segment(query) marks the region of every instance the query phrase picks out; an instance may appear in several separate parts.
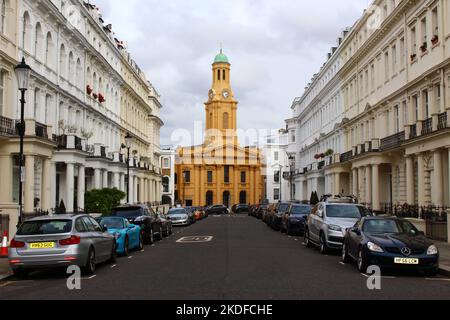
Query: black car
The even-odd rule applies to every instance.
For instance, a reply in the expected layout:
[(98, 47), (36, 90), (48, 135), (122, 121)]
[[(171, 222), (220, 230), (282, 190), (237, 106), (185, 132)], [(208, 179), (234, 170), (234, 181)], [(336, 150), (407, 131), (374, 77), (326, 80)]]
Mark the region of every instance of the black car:
[(155, 239), (162, 240), (164, 234), (162, 225), (161, 221), (156, 213), (150, 208), (144, 205), (125, 205), (113, 209), (111, 215), (112, 216), (121, 217), (126, 219), (132, 224), (140, 226), (143, 233), (143, 239), (146, 244), (154, 244)]
[(342, 254), (342, 259), (345, 264), (353, 261), (357, 262), (358, 270), (362, 273), (366, 273), (369, 266), (374, 265), (378, 266), (383, 269), (396, 269), (416, 271), (424, 271), (428, 276), (433, 276), (437, 274), (439, 267), (439, 252), (436, 246), (421, 232), (407, 220), (394, 217), (364, 217), (352, 228), (348, 229), (345, 236)]
[(285, 232), (289, 235), (303, 235), (306, 227), (306, 222), (313, 206), (301, 204), (292, 204), (289, 209), (283, 217), (282, 221), (281, 232)]
[(248, 205), (244, 204), (237, 204), (233, 206), (231, 211), (233, 212), (231, 213), (238, 214), (249, 213), (250, 207)]
[(255, 217), (260, 220), (264, 219), (263, 218), (263, 217), (268, 210), (269, 209), (269, 205), (267, 204), (260, 204), (258, 208), (255, 213)]
[(172, 222), (168, 216), (162, 213), (158, 213), (158, 216), (161, 222), (163, 230), (163, 235), (166, 237), (168, 237), (173, 234), (173, 227)]
[(228, 214), (229, 212), (228, 208), (226, 206), (222, 205), (215, 205), (206, 209), (206, 214), (209, 215), (217, 215)]
[(196, 208), (194, 207), (187, 207), (185, 208), (188, 214), (190, 221), (191, 224), (195, 224), (197, 221), (195, 216)]
[(284, 216), (288, 211), (291, 205), (290, 203), (286, 202), (280, 202), (275, 208), (273, 213), (271, 217), (271, 222), (270, 220), (269, 225), (275, 230), (280, 231), (282, 227), (282, 220)]

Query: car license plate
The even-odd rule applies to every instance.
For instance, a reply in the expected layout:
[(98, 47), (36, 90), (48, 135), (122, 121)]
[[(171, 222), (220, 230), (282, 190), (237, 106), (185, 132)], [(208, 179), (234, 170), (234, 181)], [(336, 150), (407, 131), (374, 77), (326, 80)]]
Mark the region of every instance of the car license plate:
[(50, 249), (55, 247), (55, 243), (53, 242), (44, 242), (42, 243), (31, 243), (29, 247), (31, 248), (29, 249)]
[(419, 259), (409, 258), (395, 258), (395, 264), (413, 265), (419, 265)]

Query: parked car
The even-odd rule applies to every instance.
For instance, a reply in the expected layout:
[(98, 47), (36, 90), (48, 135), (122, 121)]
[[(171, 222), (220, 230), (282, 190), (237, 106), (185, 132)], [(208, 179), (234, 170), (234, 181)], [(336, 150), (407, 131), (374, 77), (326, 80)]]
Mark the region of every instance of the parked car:
[(270, 221), (269, 225), (275, 230), (280, 231), (282, 227), (282, 220), (284, 216), (288, 211), (291, 205), (289, 202), (280, 202), (274, 209), (270, 219)]
[(254, 205), (250, 206), (248, 214), (248, 216), (255, 217), (256, 212), (258, 208), (258, 205)]
[(93, 218), (87, 215), (60, 215), (58, 216), (46, 216), (33, 218), (23, 223), (19, 228), (16, 235), (10, 242), (9, 261), (14, 274), (19, 277), (24, 277), (32, 270), (44, 268), (55, 268), (76, 265), (82, 268), (83, 272), (87, 274), (93, 274), (96, 269), (96, 265), (105, 261), (116, 262), (116, 241), (113, 235), (107, 232), (106, 228), (102, 228)]
[(197, 219), (196, 218), (196, 209), (193, 207), (187, 207), (185, 208), (187, 212), (190, 219), (191, 224), (192, 224), (196, 223)]
[(357, 262), (358, 270), (362, 273), (366, 273), (369, 265), (376, 265), (382, 268), (389, 269), (411, 270), (424, 272), (430, 276), (434, 276), (438, 273), (439, 265), (439, 251), (432, 241), (426, 238), (424, 233), (420, 231), (407, 220), (394, 217), (363, 217), (353, 227), (348, 229), (345, 235), (342, 253), (342, 259), (345, 264), (353, 261)]
[(145, 244), (153, 244), (155, 241), (155, 239), (162, 240), (163, 236), (163, 232), (162, 225), (161, 221), (155, 212), (150, 208), (145, 205), (123, 205), (125, 206), (120, 206), (112, 210), (111, 216), (116, 217), (121, 217), (127, 219), (130, 223), (135, 225), (140, 226), (143, 233), (143, 239)]
[(163, 230), (163, 235), (164, 237), (168, 237), (173, 234), (173, 228), (171, 219), (166, 215), (162, 213), (158, 213), (158, 216), (161, 222)]
[(229, 214), (229, 211), (227, 207), (223, 205), (214, 205), (207, 209), (206, 211), (208, 215), (218, 215)]
[(262, 220), (264, 215), (267, 211), (269, 207), (269, 205), (267, 204), (260, 204), (258, 207), (258, 208), (255, 213), (255, 217), (260, 220)]
[(144, 246), (143, 241), (143, 237), (140, 226), (135, 225), (129, 223), (127, 219), (118, 217), (106, 217), (101, 219), (100, 225), (107, 228), (108, 232), (114, 236), (116, 240), (116, 250), (117, 254), (128, 256), (130, 251), (134, 249), (142, 250)]
[(335, 202), (331, 201), (321, 202), (312, 209), (307, 221), (305, 233), (305, 244), (309, 247), (315, 245), (319, 245), (321, 254), (326, 254), (331, 249), (342, 249), (346, 229), (352, 227), (360, 218), (367, 216), (371, 216), (371, 212), (364, 206), (352, 203), (343, 203), (340, 201)]
[(264, 212), (262, 220), (269, 226), (271, 225), (271, 221), (272, 221), (275, 210), (278, 204), (269, 204), (268, 209)]
[(294, 235), (298, 234), (300, 235), (304, 235), (305, 228), (307, 220), (312, 208), (310, 205), (298, 204), (292, 204), (289, 209), (284, 216), (282, 220), (282, 225), (281, 229), (289, 235)]
[(231, 210), (233, 214), (248, 214), (250, 209), (249, 205), (245, 204), (235, 204), (232, 208), (232, 210)]
[(191, 220), (188, 213), (186, 209), (182, 208), (175, 208), (168, 211), (168, 217), (172, 223), (173, 226), (187, 226), (191, 225)]

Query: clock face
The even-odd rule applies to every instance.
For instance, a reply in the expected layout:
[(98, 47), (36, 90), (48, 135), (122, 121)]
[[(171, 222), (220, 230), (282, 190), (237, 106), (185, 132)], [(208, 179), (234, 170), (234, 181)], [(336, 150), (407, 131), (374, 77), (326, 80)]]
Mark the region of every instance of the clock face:
[(212, 100), (214, 98), (215, 92), (212, 90), (210, 90), (209, 93), (209, 98)]
[(225, 90), (222, 95), (223, 95), (224, 98), (227, 99), (229, 98), (230, 94), (229, 92)]

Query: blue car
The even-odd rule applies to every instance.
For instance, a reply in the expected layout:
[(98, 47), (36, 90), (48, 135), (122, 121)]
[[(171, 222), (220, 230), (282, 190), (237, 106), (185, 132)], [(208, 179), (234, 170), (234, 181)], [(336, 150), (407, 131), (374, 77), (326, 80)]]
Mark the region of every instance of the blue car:
[(126, 256), (129, 255), (130, 250), (136, 249), (137, 250), (143, 250), (143, 236), (140, 227), (129, 223), (128, 220), (120, 217), (106, 217), (101, 220), (100, 225), (107, 228), (109, 233), (115, 236), (116, 242), (116, 250), (117, 254)]
[(342, 253), (342, 259), (344, 263), (356, 261), (358, 268), (361, 273), (366, 273), (369, 266), (375, 265), (383, 269), (395, 269), (425, 272), (427, 275), (434, 276), (438, 273), (439, 263), (439, 253), (438, 249), (431, 240), (427, 239), (424, 234), (417, 229), (408, 221), (400, 218), (392, 217), (364, 217), (352, 228), (347, 230)]

